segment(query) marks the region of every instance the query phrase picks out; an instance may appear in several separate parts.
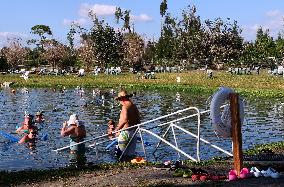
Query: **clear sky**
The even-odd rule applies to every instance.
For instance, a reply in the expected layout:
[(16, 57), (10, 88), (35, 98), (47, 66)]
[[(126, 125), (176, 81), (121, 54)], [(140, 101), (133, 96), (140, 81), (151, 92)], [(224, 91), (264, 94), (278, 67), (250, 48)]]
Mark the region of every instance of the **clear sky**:
[[(87, 13), (89, 9), (93, 9), (100, 18), (105, 18), (108, 23), (117, 28), (121, 26), (115, 24), (113, 15), (116, 6), (131, 10), (131, 14), (135, 25), (135, 30), (139, 33), (148, 38), (158, 38), (160, 31), (160, 14), (159, 7), (162, 0), (1, 0), (0, 9), (0, 47), (6, 44), (6, 37), (20, 36), (25, 40), (30, 38), (31, 27), (38, 24), (49, 25), (53, 33), (53, 37), (61, 42), (66, 43), (66, 35), (69, 30), (71, 21), (76, 21), (86, 28), (91, 26)], [(264, 28), (269, 28), (272, 36), (277, 36), (277, 33), (284, 30), (284, 23), (283, 19), (284, 11), (284, 0), (168, 0), (168, 12), (177, 17), (181, 15), (182, 10), (189, 5), (196, 5), (198, 14), (202, 20), (209, 19), (213, 20), (219, 17), (224, 19), (227, 18), (238, 21), (238, 25), (244, 30), (242, 34), (246, 40), (255, 40), (256, 29), (260, 26)]]

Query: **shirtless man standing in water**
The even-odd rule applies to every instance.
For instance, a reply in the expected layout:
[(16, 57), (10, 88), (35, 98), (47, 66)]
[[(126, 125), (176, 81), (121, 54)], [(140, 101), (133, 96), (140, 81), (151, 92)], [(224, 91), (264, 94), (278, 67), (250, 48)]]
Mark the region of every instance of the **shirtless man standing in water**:
[[(124, 128), (125, 129), (129, 127), (134, 126), (140, 123), (140, 115), (138, 110), (135, 104), (129, 99), (132, 95), (127, 95), (126, 91), (122, 90), (123, 91), (120, 91), (117, 98), (114, 98), (119, 101), (122, 106), (120, 117), (119, 121), (115, 129), (115, 131), (121, 130), (122, 129), (123, 131), (119, 133), (117, 133), (118, 137), (118, 145), (121, 151), (124, 151), (128, 143), (131, 139), (136, 129), (136, 128), (126, 130), (123, 130)], [(137, 138), (134, 137), (131, 143), (127, 149), (124, 154), (126, 156), (134, 156), (135, 154), (135, 150), (136, 146)]]

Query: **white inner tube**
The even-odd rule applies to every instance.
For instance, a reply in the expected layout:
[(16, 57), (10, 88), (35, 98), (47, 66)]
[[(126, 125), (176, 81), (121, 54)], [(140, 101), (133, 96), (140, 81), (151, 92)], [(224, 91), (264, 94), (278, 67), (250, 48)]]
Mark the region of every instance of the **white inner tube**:
[[(220, 108), (225, 102), (229, 100), (229, 94), (234, 93), (235, 93), (231, 88), (225, 87), (221, 87), (213, 96), (211, 101), (210, 108), (210, 118), (214, 128), (214, 130), (218, 137), (228, 138), (232, 136), (231, 129), (231, 120), (230, 105), (227, 105), (224, 109), (222, 113)], [(240, 114), (241, 124), (243, 124), (244, 116), (244, 107), (243, 100), (239, 98), (239, 110)]]

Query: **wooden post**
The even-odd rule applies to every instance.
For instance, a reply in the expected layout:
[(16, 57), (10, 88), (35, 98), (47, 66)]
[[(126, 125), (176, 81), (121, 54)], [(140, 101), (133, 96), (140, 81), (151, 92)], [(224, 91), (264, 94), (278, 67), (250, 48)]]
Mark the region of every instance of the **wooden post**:
[(243, 167), (243, 161), (242, 142), (241, 123), (240, 117), (239, 102), (239, 96), (237, 93), (233, 93), (229, 95), (230, 101), (231, 120), (232, 130), (233, 151), (234, 168), (237, 172), (238, 176), (239, 175), (241, 170)]

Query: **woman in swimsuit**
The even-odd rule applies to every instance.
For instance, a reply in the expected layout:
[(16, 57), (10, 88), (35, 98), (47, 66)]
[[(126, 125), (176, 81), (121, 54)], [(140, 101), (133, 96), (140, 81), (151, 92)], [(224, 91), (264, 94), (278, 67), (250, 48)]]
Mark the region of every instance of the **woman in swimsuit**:
[(19, 133), (28, 133), (29, 126), (33, 124), (33, 115), (27, 114), (26, 114), (24, 118), (24, 122), (22, 124), (22, 126), (18, 127), (20, 128), (17, 128), (16, 132)]
[(23, 132), (28, 133), (23, 137), (22, 137), (18, 143), (20, 144), (25, 143), (29, 143), (30, 146), (33, 146), (35, 144), (37, 136), (38, 129), (37, 128), (33, 123), (33, 116), (28, 114), (28, 115), (25, 116), (25, 120), (23, 126), (19, 127), (17, 130), (17, 132)]

